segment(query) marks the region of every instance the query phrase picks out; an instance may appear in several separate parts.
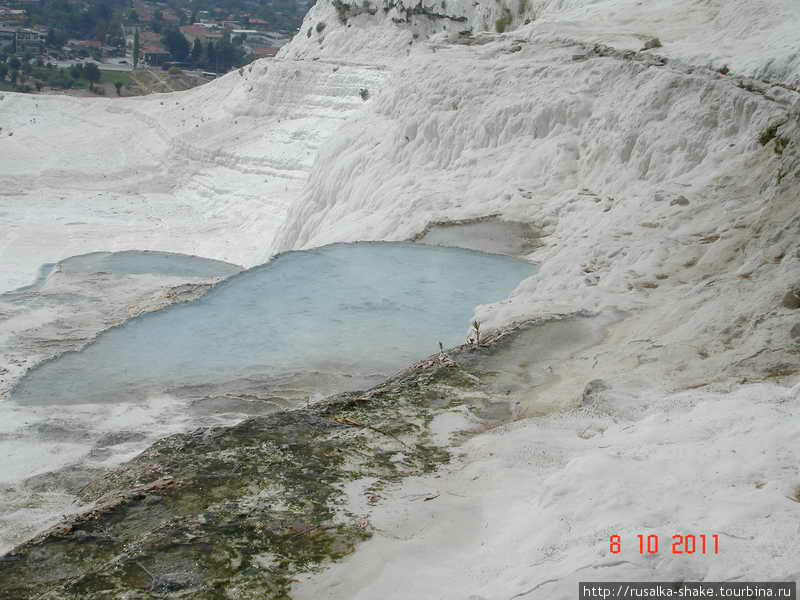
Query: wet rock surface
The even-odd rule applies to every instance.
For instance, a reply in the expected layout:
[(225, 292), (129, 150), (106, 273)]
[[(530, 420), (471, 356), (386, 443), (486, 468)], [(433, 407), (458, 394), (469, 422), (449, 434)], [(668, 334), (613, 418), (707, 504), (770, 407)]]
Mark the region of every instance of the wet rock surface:
[(346, 392), (304, 408), (250, 418), (234, 426), (203, 428), (159, 440), (134, 460), (84, 485), (78, 494), (88, 507), (0, 558), (0, 600), (48, 599), (254, 598), (288, 599), (293, 579), (352, 552), (357, 544), (371, 535), (368, 513), (354, 513), (346, 508), (344, 487), (353, 484), (362, 486), (368, 505), (380, 502), (382, 489), (408, 477), (432, 472), (450, 460), (452, 448), (438, 440), (430, 425), (436, 415), (454, 409), (469, 411), (479, 430), (510, 420), (511, 412), (491, 390), (497, 372), (480, 370), (483, 363), (499, 359), (515, 337), (509, 330), (488, 339), (481, 349), (464, 347), (426, 359), (366, 392)]

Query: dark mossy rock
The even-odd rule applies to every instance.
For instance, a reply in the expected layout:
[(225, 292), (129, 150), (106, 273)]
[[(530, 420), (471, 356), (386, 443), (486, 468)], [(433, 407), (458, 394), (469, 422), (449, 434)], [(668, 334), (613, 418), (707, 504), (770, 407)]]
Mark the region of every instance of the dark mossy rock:
[(538, 324), (532, 322), (486, 336), (479, 348), (465, 346), (425, 359), (368, 391), (343, 393), (310, 406), (250, 418), (234, 426), (204, 428), (163, 438), (128, 463), (85, 483), (86, 473), (76, 473), (80, 499), (87, 503), (87, 511), (70, 517), (0, 558), (0, 600), (143, 600), (156, 599), (229, 600), (289, 600), (292, 581), (300, 574), (314, 572), (350, 553), (371, 534), (368, 518), (348, 512), (344, 490), (347, 484), (362, 485), (370, 505), (381, 501), (381, 490), (410, 477), (434, 472), (451, 459), (451, 449), (434, 444), (431, 425), (437, 413), (466, 409), (487, 428), (509, 420), (513, 415), (505, 395), (492, 395), (492, 383), (501, 371), (485, 371), (489, 362), (502, 369), (519, 367), (508, 363), (518, 334)]
[(290, 598), (290, 586), (295, 575), (311, 572), (352, 552), (371, 532), (362, 515), (350, 515), (344, 507), (344, 484), (363, 479), (366, 491), (378, 499), (381, 488), (406, 478), (432, 472), (451, 459), (448, 449), (433, 445), (429, 427), (436, 413), (466, 404), (477, 414), (486, 409), (481, 399), (471, 407), (463, 392), (477, 388), (492, 376), (477, 369), (482, 357), (495, 353), (510, 337), (499, 336), (480, 349), (462, 348), (450, 353), (458, 362), (442, 355), (430, 357), (369, 391), (340, 394), (313, 406), (250, 418), (234, 426), (204, 428), (159, 440), (132, 461), (85, 484), (78, 495), (92, 508), (71, 517), (0, 558), (0, 600), (123, 600), (190, 598), (194, 600), (238, 598), (265, 600)]

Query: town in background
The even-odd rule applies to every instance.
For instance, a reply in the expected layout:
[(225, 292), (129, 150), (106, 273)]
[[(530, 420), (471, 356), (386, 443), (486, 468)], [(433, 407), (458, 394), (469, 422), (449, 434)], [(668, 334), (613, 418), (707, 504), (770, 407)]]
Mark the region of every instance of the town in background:
[(187, 89), (259, 58), (274, 56), (298, 29), (310, 4), (310, 0), (225, 0), (213, 3), (209, 0), (171, 0), (164, 2), (141, 0), (0, 0), (0, 91), (117, 97)]

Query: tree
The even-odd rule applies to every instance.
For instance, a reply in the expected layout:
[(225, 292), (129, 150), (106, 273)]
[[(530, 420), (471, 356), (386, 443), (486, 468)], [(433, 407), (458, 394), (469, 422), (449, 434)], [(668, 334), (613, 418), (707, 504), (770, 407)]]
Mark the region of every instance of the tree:
[(170, 29), (165, 32), (162, 38), (163, 43), (174, 59), (180, 61), (185, 60), (189, 54), (190, 49), (189, 42), (181, 32), (175, 29)]
[(98, 67), (95, 63), (85, 63), (83, 69), (83, 76), (90, 84), (90, 89), (94, 90), (94, 84), (100, 81), (101, 75), (100, 71)]
[(244, 56), (244, 52), (240, 46), (235, 46), (224, 38), (218, 42), (216, 49), (216, 62), (218, 69), (225, 72), (234, 66), (239, 66)]
[(123, 85), (124, 84), (120, 81), (115, 81), (114, 84), (118, 96), (121, 96), (121, 89)]
[(69, 69), (69, 73), (72, 78), (77, 80), (83, 77), (83, 66), (80, 62), (72, 65)]
[(202, 57), (203, 51), (202, 43), (198, 37), (194, 42), (190, 55), (192, 63), (197, 64), (199, 63)]
[(101, 20), (96, 23), (95, 28), (95, 39), (103, 44), (105, 43), (109, 32), (109, 22)]
[(133, 66), (134, 70), (137, 68), (139, 59), (140, 49), (140, 44), (139, 31), (140, 30), (136, 29), (134, 34), (133, 47)]
[(214, 69), (216, 64), (216, 48), (210, 39), (207, 44), (207, 48), (206, 52), (207, 62), (208, 67)]
[(48, 31), (46, 39), (46, 45), (51, 48), (60, 49), (67, 43), (69, 37), (66, 32), (57, 30), (51, 27)]
[(163, 14), (161, 10), (156, 10), (153, 15), (153, 19), (151, 22), (151, 27), (154, 33), (159, 33), (162, 31), (163, 21)]

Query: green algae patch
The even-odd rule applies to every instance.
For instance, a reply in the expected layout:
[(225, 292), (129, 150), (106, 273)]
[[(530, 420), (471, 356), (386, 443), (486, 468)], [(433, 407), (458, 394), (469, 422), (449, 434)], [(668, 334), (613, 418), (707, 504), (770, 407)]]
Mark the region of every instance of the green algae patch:
[(0, 562), (0, 599), (85, 600), (170, 598), (287, 600), (296, 577), (313, 572), (349, 554), (371, 535), (368, 517), (348, 512), (345, 486), (362, 481), (368, 505), (381, 502), (381, 490), (408, 477), (432, 473), (451, 459), (450, 450), (433, 444), (430, 426), (436, 414), (471, 402), (465, 391), (475, 391), (490, 374), (482, 373), (473, 365), (483, 351), (456, 350), (460, 364), (441, 356), (423, 361), (367, 392), (344, 393), (310, 407), (252, 418), (230, 427), (206, 428), (161, 439), (133, 460), (87, 485), (79, 494), (90, 508), (16, 548)]
[[(303, 408), (250, 418), (234, 426), (205, 428), (161, 439), (130, 462), (90, 482), (79, 493), (87, 508), (0, 558), (0, 600), (146, 600), (153, 599), (232, 600), (290, 600), (293, 583), (352, 553), (371, 533), (370, 510), (406, 479), (432, 473), (453, 459), (453, 446), (471, 435), (515, 418), (508, 390), (509, 375), (529, 369), (536, 357), (519, 349), (542, 332), (539, 326), (571, 317), (562, 315), (488, 334), (479, 348), (464, 346), (425, 359), (368, 391), (343, 393)], [(468, 416), (470, 427), (445, 438), (434, 430), (436, 417), (452, 410)]]

